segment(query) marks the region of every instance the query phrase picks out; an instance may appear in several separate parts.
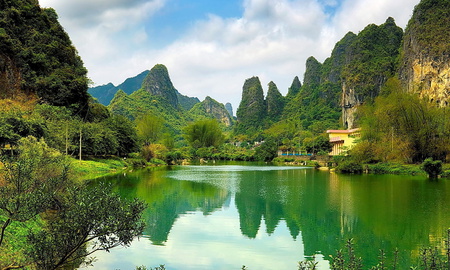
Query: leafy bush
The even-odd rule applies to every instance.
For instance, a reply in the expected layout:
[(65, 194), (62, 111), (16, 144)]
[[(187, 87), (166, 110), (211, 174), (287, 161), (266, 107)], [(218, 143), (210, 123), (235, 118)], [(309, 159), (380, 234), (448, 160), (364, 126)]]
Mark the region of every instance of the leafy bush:
[(442, 161), (440, 160), (435, 160), (434, 162), (432, 158), (428, 158), (422, 163), (421, 168), (423, 170), (427, 173), (430, 178), (436, 178), (441, 174), (443, 173), (442, 165)]
[(342, 162), (337, 166), (336, 170), (341, 173), (348, 173), (355, 174), (359, 174), (363, 172), (363, 167), (361, 163), (361, 162), (356, 161), (352, 160), (347, 160)]
[(267, 141), (261, 144), (261, 146), (257, 147), (255, 150), (255, 157), (257, 160), (264, 161), (271, 161), (277, 156), (277, 152), (278, 148), (276, 144), (273, 140), (267, 140)]

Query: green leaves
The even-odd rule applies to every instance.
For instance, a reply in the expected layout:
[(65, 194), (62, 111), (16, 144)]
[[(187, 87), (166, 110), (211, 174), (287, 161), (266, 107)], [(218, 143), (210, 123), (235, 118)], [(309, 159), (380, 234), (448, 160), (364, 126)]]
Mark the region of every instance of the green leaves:
[(69, 166), (67, 158), (57, 151), (48, 147), (44, 141), (29, 137), (20, 141), (18, 149), (19, 156), (9, 159), (3, 156), (4, 172), (0, 181), (0, 246), (1, 252), (10, 252), (6, 249), (2, 249), (4, 241), (15, 242), (16, 234), (7, 230), (13, 222), (19, 222), (27, 224), (33, 220), (44, 219), (39, 223), (34, 223), (27, 235), (27, 245), (13, 256), (20, 256), (20, 260), (38, 269), (76, 268), (92, 253), (99, 250), (108, 250), (120, 245), (129, 245), (133, 238), (141, 234), (144, 227), (140, 217), (146, 205), (136, 199), (128, 202), (112, 192), (110, 186), (102, 186), (93, 188), (86, 184), (78, 184), (70, 180), (68, 170)]
[(141, 221), (141, 214), (146, 205), (136, 199), (132, 201), (124, 201), (117, 195), (112, 193), (108, 186), (92, 188), (85, 186), (69, 188), (64, 202), (63, 211), (58, 212), (54, 218), (41, 231), (29, 234), (28, 241), (34, 247), (28, 254), (36, 263), (39, 269), (54, 269), (80, 262), (95, 251), (110, 249), (121, 245), (128, 246), (134, 238), (142, 233), (145, 224)]
[(6, 59), (12, 59), (13, 65), (17, 70), (10, 70), (14, 76), (20, 76), (20, 85), (12, 84), (7, 86), (14, 89), (36, 94), (44, 101), (56, 106), (66, 106), (73, 105), (75, 112), (85, 109), (88, 100), (87, 87), (88, 83), (87, 72), (68, 36), (58, 22), (56, 13), (52, 10), (41, 9), (36, 1), (27, 0), (25, 1), (4, 3), (0, 13), (0, 44), (2, 51), (6, 53)]
[(209, 147), (212, 146), (217, 147), (224, 142), (224, 136), (220, 127), (216, 120), (212, 119), (213, 120), (201, 120), (189, 125), (185, 129), (185, 136), (187, 140), (193, 148)]

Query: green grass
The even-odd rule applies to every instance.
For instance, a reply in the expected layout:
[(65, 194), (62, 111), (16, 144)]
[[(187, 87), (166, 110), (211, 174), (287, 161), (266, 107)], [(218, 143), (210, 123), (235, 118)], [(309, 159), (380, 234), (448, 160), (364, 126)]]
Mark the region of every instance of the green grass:
[(124, 170), (128, 167), (126, 160), (117, 158), (111, 159), (103, 159), (79, 160), (73, 159), (71, 165), (72, 163), (72, 172), (76, 178), (81, 180), (92, 179), (100, 177), (107, 175), (118, 173)]

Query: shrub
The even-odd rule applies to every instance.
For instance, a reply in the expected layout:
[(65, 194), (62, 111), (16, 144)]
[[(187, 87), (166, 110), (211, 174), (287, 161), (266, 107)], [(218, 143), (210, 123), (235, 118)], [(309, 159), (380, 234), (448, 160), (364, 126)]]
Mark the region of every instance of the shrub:
[(143, 147), (142, 152), (142, 157), (148, 161), (149, 161), (153, 158), (161, 159), (165, 159), (168, 151), (166, 147), (164, 145), (160, 144), (151, 144)]
[(443, 173), (442, 165), (442, 161), (440, 160), (435, 160), (434, 162), (432, 158), (428, 158), (422, 163), (421, 168), (421, 169), (427, 173), (430, 178), (436, 178), (441, 174)]
[(361, 163), (357, 161), (351, 160), (347, 160), (342, 162), (337, 166), (336, 170), (341, 173), (347, 173), (358, 174), (362, 173), (363, 169), (363, 167)]

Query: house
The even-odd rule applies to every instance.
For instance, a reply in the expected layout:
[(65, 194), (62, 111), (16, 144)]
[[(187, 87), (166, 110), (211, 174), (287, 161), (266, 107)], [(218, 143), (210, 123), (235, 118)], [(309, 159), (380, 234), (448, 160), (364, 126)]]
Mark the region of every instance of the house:
[(354, 146), (355, 142), (355, 140), (359, 138), (360, 136), (360, 131), (359, 127), (354, 129), (346, 130), (327, 130), (327, 135), (328, 133), (329, 137), (330, 142), (333, 146), (332, 150), (329, 154), (333, 156), (336, 155), (341, 155), (345, 150), (349, 150), (350, 149)]

